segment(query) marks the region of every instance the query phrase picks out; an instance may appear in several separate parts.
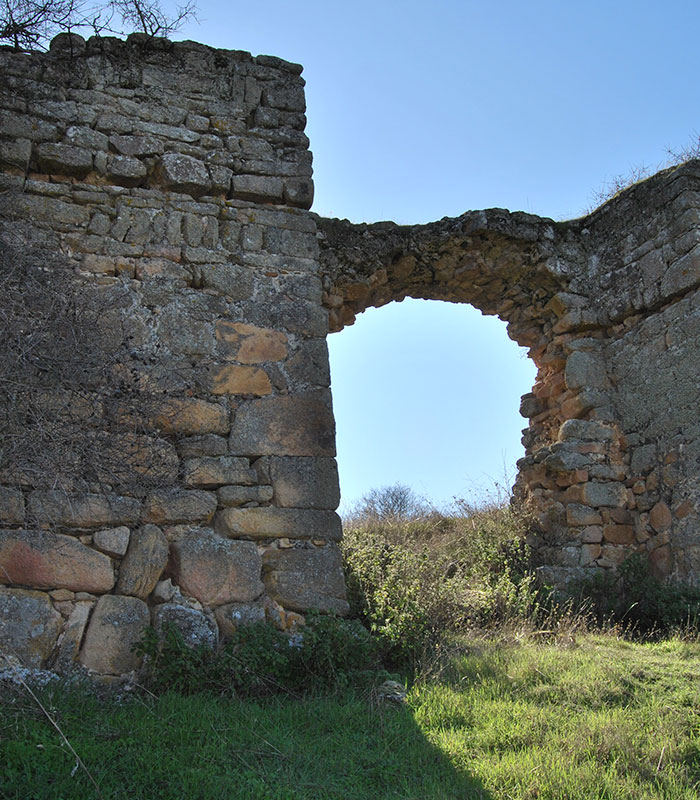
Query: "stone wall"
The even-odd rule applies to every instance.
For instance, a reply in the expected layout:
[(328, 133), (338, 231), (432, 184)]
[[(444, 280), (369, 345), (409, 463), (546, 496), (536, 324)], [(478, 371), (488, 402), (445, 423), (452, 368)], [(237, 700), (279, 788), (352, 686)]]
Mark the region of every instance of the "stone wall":
[(175, 623), (192, 640), (212, 643), (244, 622), (266, 617), (286, 631), (301, 623), (306, 609), (347, 612), (339, 550), (338, 485), (325, 335), (351, 323), (360, 311), (408, 296), (468, 303), (507, 321), (510, 336), (528, 349), (539, 370), (534, 388), (520, 402), (528, 422), (515, 492), (532, 505), (538, 524), (531, 538), (544, 580), (559, 584), (616, 567), (635, 551), (646, 555), (657, 576), (700, 583), (698, 370), (700, 335), (700, 163), (691, 162), (637, 185), (585, 218), (564, 223), (495, 208), (420, 226), (360, 225), (314, 216), (301, 67), (275, 58), (132, 36), (125, 42), (63, 35), (46, 55), (0, 51), (0, 179), (3, 233), (7, 246), (31, 250), (36, 240), (69, 262), (78, 291), (100, 295), (106, 308), (95, 337), (125, 330), (129, 346), (116, 365), (151, 390), (136, 422), (116, 404), (97, 404), (111, 446), (137, 441), (156, 458), (142, 464), (125, 451), (124, 463), (138, 470), (137, 482), (85, 475), (56, 489), (22, 471), (0, 473), (0, 651), (30, 666), (69, 670), (77, 664), (102, 675), (119, 675), (139, 666), (130, 646), (149, 624)]
[[(157, 449), (158, 480), (125, 492), (116, 481), (85, 481), (48, 489), (22, 474), (2, 475), (0, 494), (0, 648), (29, 666), (67, 669), (76, 662), (97, 673), (118, 675), (139, 665), (130, 648), (148, 623), (174, 622), (190, 637), (211, 643), (242, 621), (268, 617), (283, 629), (295, 628), (307, 608), (344, 613), (347, 609), (339, 552), (338, 485), (326, 342), (327, 314), (322, 306), (315, 218), (307, 211), (313, 195), (301, 67), (275, 58), (132, 36), (126, 41), (58, 36), (47, 55), (0, 51), (0, 153), (6, 238), (17, 237), (17, 221), (31, 220), (32, 237), (62, 253), (85, 288), (103, 293), (107, 325), (127, 331), (133, 358), (124, 365), (158, 388), (143, 432)], [(124, 429), (115, 423), (114, 438)]]
[(320, 220), (325, 305), (329, 308), (331, 330), (339, 330), (365, 308), (409, 297), (467, 302), (508, 322), (509, 336), (526, 348), (539, 369), (534, 389), (521, 400), (521, 414), (530, 420), (523, 437), (526, 454), (520, 461), (515, 493), (530, 504), (539, 523), (531, 538), (543, 580), (561, 586), (603, 570), (614, 570), (632, 553), (643, 553), (657, 577), (700, 583), (700, 448), (700, 428), (696, 411), (700, 386), (697, 363), (700, 352), (700, 162), (689, 162), (636, 185), (585, 218), (563, 223), (493, 208), (426, 225), (403, 227), (390, 223), (357, 226), (346, 221)]

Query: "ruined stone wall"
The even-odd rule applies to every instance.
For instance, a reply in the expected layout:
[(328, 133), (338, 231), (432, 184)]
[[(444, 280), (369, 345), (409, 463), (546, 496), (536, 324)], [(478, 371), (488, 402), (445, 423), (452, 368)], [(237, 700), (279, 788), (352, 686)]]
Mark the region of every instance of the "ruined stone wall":
[[(136, 415), (117, 399), (88, 405), (110, 431), (104, 447), (127, 446), (122, 460), (137, 482), (92, 473), (49, 487), (25, 470), (0, 472), (0, 651), (29, 666), (82, 667), (104, 675), (119, 675), (139, 666), (130, 646), (149, 624), (175, 623), (191, 641), (213, 642), (243, 622), (267, 617), (287, 631), (299, 624), (306, 609), (347, 612), (339, 549), (338, 487), (326, 335), (351, 323), (362, 310), (408, 296), (468, 303), (507, 321), (509, 336), (528, 349), (539, 370), (534, 388), (520, 402), (528, 421), (515, 492), (531, 505), (538, 525), (530, 537), (544, 579), (555, 584), (617, 568), (632, 553), (642, 553), (657, 576), (700, 583), (698, 368), (700, 341), (700, 164), (692, 161), (633, 187), (587, 217), (565, 223), (495, 208), (420, 226), (355, 225), (310, 214), (312, 190), (301, 67), (275, 58), (132, 36), (127, 42), (60, 36), (46, 55), (1, 51), (0, 124), (1, 245), (31, 251), (36, 242), (68, 259), (77, 289), (101, 297), (105, 311), (96, 324), (96, 339), (122, 331), (128, 344), (113, 367), (147, 392), (148, 402)], [(152, 457), (142, 461), (129, 448), (135, 443)]]
[(16, 221), (31, 221), (32, 236), (69, 259), (78, 282), (104, 294), (106, 326), (126, 330), (139, 380), (155, 385), (161, 404), (149, 408), (143, 434), (157, 450), (158, 482), (145, 470), (142, 491), (125, 491), (115, 482), (88, 480), (55, 488), (36, 485), (26, 474), (2, 474), (0, 493), (0, 650), (29, 666), (68, 669), (77, 664), (97, 673), (118, 675), (139, 666), (131, 646), (148, 624), (176, 623), (189, 640), (211, 642), (243, 621), (268, 617), (283, 629), (294, 628), (307, 608), (345, 612), (347, 608), (338, 547), (340, 521), (334, 511), (339, 499), (326, 343), (327, 314), (322, 306), (315, 218), (307, 210), (313, 193), (301, 67), (270, 57), (131, 36), (127, 42), (60, 36), (46, 55), (0, 51), (0, 152), (5, 234), (17, 235)]
[(534, 388), (522, 399), (521, 412), (530, 421), (523, 438), (526, 454), (520, 461), (515, 493), (530, 504), (539, 523), (531, 538), (543, 580), (562, 586), (599, 571), (614, 570), (633, 553), (643, 554), (656, 576), (700, 583), (699, 450), (700, 427), (696, 411), (700, 388), (698, 308), (700, 277), (700, 163), (690, 162), (636, 185), (586, 218), (563, 223), (493, 208), (422, 226), (356, 225), (336, 220), (320, 220), (324, 289), (333, 330), (350, 323), (361, 310), (407, 296), (469, 303), (508, 322), (509, 336), (528, 349), (539, 370)]

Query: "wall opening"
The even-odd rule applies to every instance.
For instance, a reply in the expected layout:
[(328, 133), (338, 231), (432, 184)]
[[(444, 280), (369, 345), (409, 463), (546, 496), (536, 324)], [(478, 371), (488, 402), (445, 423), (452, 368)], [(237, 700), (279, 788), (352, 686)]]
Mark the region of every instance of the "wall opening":
[(438, 507), (448, 506), (456, 496), (474, 501), (485, 499), (497, 486), (510, 488), (516, 476), (515, 461), (524, 455), (520, 434), (526, 423), (518, 413), (520, 396), (532, 390), (537, 370), (524, 349), (508, 338), (505, 323), (492, 316), (486, 316), (469, 304), (409, 299), (360, 313), (355, 324), (329, 337), (333, 395), (341, 489), (341, 512), (346, 512), (370, 489), (401, 482)]

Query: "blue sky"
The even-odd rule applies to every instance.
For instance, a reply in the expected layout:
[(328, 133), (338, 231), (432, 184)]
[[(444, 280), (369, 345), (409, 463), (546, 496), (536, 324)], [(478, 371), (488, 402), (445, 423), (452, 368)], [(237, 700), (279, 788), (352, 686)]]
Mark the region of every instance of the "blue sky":
[[(583, 4), (549, 0), (522, 2), (359, 0), (349, 3), (312, 0), (251, 2), (199, 0), (200, 25), (189, 25), (178, 35), (219, 47), (271, 54), (302, 63), (307, 84), (308, 132), (314, 157), (317, 213), (360, 221), (426, 222), (478, 208), (501, 207), (564, 219), (582, 215), (605, 183), (639, 166), (656, 167), (666, 159), (666, 147), (681, 148), (700, 132), (698, 97), (700, 6), (696, 1), (592, 0)], [(401, 481), (438, 504), (481, 493), (492, 483), (508, 481), (521, 454), (519, 397), (531, 387), (535, 371), (497, 319), (487, 318), (469, 307), (409, 300), (362, 314), (355, 325), (329, 338), (343, 503), (347, 505), (371, 488)]]

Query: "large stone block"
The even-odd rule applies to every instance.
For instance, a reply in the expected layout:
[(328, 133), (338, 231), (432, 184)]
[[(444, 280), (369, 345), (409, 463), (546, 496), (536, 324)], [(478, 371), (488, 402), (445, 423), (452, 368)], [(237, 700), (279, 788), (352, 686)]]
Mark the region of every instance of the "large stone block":
[(232, 364), (224, 364), (210, 369), (210, 392), (215, 395), (243, 395), (264, 396), (272, 393), (272, 387), (269, 377), (263, 368), (253, 366)]
[(616, 482), (602, 482), (590, 481), (583, 486), (584, 501), (586, 505), (596, 508), (603, 507), (620, 507), (624, 505), (626, 501), (626, 490), (624, 484)]
[(80, 656), (80, 662), (88, 669), (101, 674), (120, 675), (136, 669), (140, 666), (141, 660), (131, 649), (141, 639), (150, 621), (150, 614), (146, 603), (135, 597), (128, 597), (116, 595), (104, 595), (98, 601), (89, 624)]
[(89, 528), (124, 525), (128, 526), (138, 521), (141, 508), (140, 502), (136, 498), (114, 495), (92, 494), (69, 495), (62, 491), (48, 491), (36, 490), (29, 495), (28, 508), (28, 518), (39, 524), (60, 525), (78, 528)]
[(285, 333), (239, 322), (233, 322), (226, 320), (219, 320), (216, 325), (215, 332), (217, 340), (217, 349), (220, 357), (243, 364), (257, 364), (265, 362), (273, 362), (285, 359), (287, 355), (287, 337)]
[(275, 503), (283, 507), (324, 509), (336, 509), (340, 501), (339, 481), (337, 464), (334, 458), (291, 457), (272, 457), (270, 464), (271, 475), (273, 486)]
[(85, 176), (92, 170), (93, 164), (92, 152), (87, 149), (66, 144), (48, 143), (38, 144), (36, 155), (39, 169), (45, 172), (64, 174), (79, 177)]
[(283, 198), (283, 183), (281, 178), (272, 176), (248, 175), (234, 175), (232, 182), (232, 188), (234, 196), (239, 198), (263, 203), (268, 202), (281, 202)]
[(94, 546), (111, 556), (122, 557), (126, 554), (128, 548), (130, 537), (130, 529), (124, 526), (98, 531), (93, 535), (93, 542)]
[(169, 549), (167, 540), (159, 528), (152, 524), (147, 524), (131, 535), (128, 549), (120, 567), (116, 590), (118, 594), (135, 596), (144, 599), (152, 592), (168, 560)]
[(185, 460), (183, 467), (183, 480), (187, 485), (202, 488), (213, 488), (226, 485), (253, 485), (258, 482), (255, 470), (251, 469), (247, 458), (231, 456), (223, 456), (221, 457), (207, 457)]
[(153, 424), (165, 433), (170, 434), (178, 434), (188, 436), (210, 434), (225, 434), (229, 432), (230, 426), (228, 410), (221, 405), (196, 398), (169, 398), (163, 405), (159, 412), (154, 415)]
[(184, 192), (197, 196), (205, 193), (212, 186), (209, 174), (204, 163), (193, 157), (177, 153), (167, 153), (162, 156), (159, 171), (159, 176), (165, 188), (173, 191)]
[(26, 530), (0, 530), (0, 584), (13, 583), (40, 589), (66, 588), (75, 591), (99, 593), (110, 591), (114, 585), (115, 579), (111, 561), (107, 556), (84, 545), (76, 538), (44, 531)]
[(346, 595), (341, 553), (335, 544), (319, 548), (267, 550), (263, 559), (263, 573), (265, 586), (270, 597), (288, 609), (300, 612), (304, 612), (310, 609), (345, 614), (349, 611)]
[(48, 595), (41, 592), (18, 589), (0, 588), (0, 653), (17, 657), (24, 666), (31, 668), (41, 668), (53, 650), (62, 624), (62, 617), (53, 607)]
[(205, 523), (211, 521), (217, 506), (216, 494), (200, 490), (172, 488), (153, 491), (145, 498), (143, 513), (143, 521), (158, 525), (192, 523)]
[(247, 505), (259, 505), (269, 503), (273, 497), (273, 490), (272, 486), (266, 485), (260, 485), (256, 486), (224, 486), (218, 489), (217, 493), (219, 504), (224, 507), (231, 507)]
[(247, 541), (231, 541), (220, 537), (210, 531), (195, 531), (185, 536), (172, 546), (172, 576), (183, 592), (197, 599), (206, 606), (215, 606), (233, 602), (249, 602), (262, 595), (263, 589), (260, 577), (262, 563), (255, 543)]
[(335, 428), (329, 391), (320, 390), (285, 396), (256, 399), (242, 404), (237, 413), (231, 430), (230, 447), (232, 453), (244, 455), (335, 456)]
[(290, 508), (265, 507), (239, 508), (230, 507), (219, 511), (215, 518), (215, 530), (223, 536), (234, 537), (247, 537), (263, 539), (269, 538), (320, 539), (339, 541), (342, 535), (340, 518), (334, 511)]

